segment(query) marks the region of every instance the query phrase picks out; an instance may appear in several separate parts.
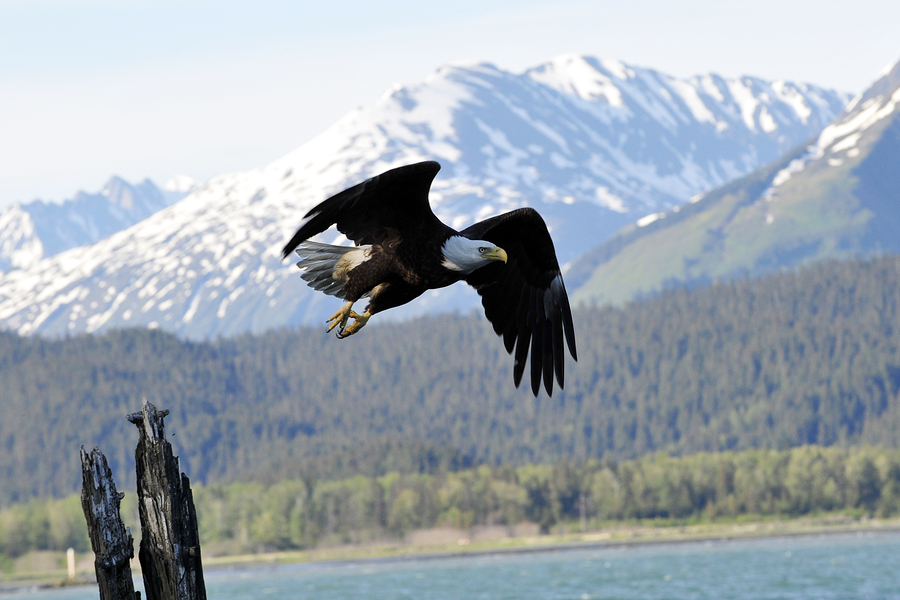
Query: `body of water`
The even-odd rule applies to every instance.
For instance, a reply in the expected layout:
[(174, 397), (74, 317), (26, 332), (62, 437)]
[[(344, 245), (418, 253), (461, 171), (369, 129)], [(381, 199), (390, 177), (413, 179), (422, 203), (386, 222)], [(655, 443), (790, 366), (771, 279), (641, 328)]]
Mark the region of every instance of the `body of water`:
[[(859, 534), (573, 549), (446, 558), (418, 558), (283, 566), (234, 570), (215, 570), (205, 573), (208, 597), (212, 600), (291, 598), (308, 600), (369, 599), (455, 600), (460, 599), (506, 600), (699, 599), (729, 600), (770, 599), (900, 599), (900, 533), (867, 533)], [(100, 597), (95, 586), (70, 589), (23, 591), (0, 595), (0, 600), (86, 600)]]

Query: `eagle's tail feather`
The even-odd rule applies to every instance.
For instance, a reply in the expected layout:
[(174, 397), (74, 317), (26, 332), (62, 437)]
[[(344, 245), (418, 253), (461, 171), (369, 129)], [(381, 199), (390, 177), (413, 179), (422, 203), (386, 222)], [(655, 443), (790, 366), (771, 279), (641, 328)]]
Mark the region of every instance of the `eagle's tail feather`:
[[(304, 272), (300, 275), (313, 289), (335, 296), (343, 298), (345, 286), (348, 280), (347, 273), (354, 265), (357, 252), (366, 252), (367, 247), (359, 248), (324, 244), (307, 240), (301, 243), (295, 251), (300, 258), (296, 265)], [(349, 258), (339, 265), (345, 257)]]

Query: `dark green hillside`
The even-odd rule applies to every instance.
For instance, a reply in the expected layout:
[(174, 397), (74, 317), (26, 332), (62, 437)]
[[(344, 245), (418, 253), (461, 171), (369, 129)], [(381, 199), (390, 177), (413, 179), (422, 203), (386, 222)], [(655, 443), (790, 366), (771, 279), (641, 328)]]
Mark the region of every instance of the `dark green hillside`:
[(746, 448), (782, 448), (804, 444), (900, 446), (900, 257), (891, 255), (868, 261), (823, 262), (796, 273), (667, 293), (622, 309), (583, 310), (576, 314), (580, 362), (568, 365), (566, 390), (550, 399), (512, 388), (511, 361), (485, 321), (472, 317), (438, 317), (399, 324), (370, 325), (362, 334), (342, 342), (316, 328), (196, 343), (183, 342), (158, 331), (131, 330), (55, 341), (0, 334), (0, 390), (3, 412), (0, 428), (0, 504), (35, 496), (66, 495), (79, 487), (78, 447), (99, 445), (108, 456), (123, 487), (131, 486), (135, 430), (123, 417), (138, 408), (142, 395), (172, 412), (166, 426), (187, 473), (199, 483), (247, 479), (273, 481), (312, 474), (333, 477), (401, 471), (433, 472), (481, 461), (510, 464), (543, 463), (599, 457), (625, 458), (658, 451), (676, 454)]

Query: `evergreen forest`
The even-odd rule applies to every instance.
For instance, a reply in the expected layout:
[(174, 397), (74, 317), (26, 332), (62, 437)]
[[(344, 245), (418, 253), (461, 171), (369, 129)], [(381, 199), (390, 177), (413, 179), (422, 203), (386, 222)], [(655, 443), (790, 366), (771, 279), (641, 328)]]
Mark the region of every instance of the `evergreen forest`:
[[(124, 419), (146, 398), (170, 413), (166, 428), (184, 470), (196, 484), (223, 490), (232, 484), (273, 486), (286, 481), (374, 481), (396, 472), (399, 477), (439, 477), (481, 466), (492, 471), (625, 461), (648, 455), (686, 456), (705, 452), (782, 450), (803, 446), (900, 448), (900, 256), (888, 255), (872, 259), (816, 263), (799, 271), (690, 289), (673, 289), (620, 308), (580, 308), (575, 315), (579, 360), (567, 362), (566, 390), (533, 398), (529, 390), (513, 388), (511, 359), (487, 322), (477, 315), (442, 315), (400, 323), (372, 321), (359, 335), (340, 341), (319, 326), (204, 341), (186, 341), (159, 330), (121, 330), (54, 340), (0, 332), (0, 507), (40, 498), (63, 498), (80, 489), (79, 447), (99, 446), (109, 459), (120, 489), (133, 489), (136, 429)], [(882, 464), (881, 480), (886, 482), (890, 468)]]

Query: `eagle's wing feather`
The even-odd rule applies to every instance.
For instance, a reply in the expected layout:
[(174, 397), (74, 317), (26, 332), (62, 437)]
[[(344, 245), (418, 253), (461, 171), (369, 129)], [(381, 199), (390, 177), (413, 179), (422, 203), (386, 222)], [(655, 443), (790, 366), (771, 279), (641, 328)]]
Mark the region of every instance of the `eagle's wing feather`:
[(392, 232), (402, 232), (407, 228), (445, 227), (433, 213), (428, 202), (429, 187), (441, 166), (436, 162), (427, 161), (390, 170), (351, 187), (323, 201), (304, 215), (306, 220), (283, 249), (283, 257), (287, 257), (300, 243), (328, 229), (331, 225), (336, 224), (338, 230), (357, 245), (379, 243)]
[(460, 232), (466, 238), (490, 241), (507, 252), (508, 258), (506, 264), (494, 263), (477, 270), (465, 278), (475, 288), (481, 297), (486, 316), (510, 353), (515, 349), (514, 380), (517, 387), (521, 381), (530, 349), (531, 358), (531, 384), (533, 393), (537, 395), (542, 378), (547, 393), (552, 395), (554, 372), (561, 389), (564, 384), (564, 342), (573, 358), (578, 360), (571, 310), (553, 244), (543, 219), (533, 209), (524, 208), (482, 221)]

